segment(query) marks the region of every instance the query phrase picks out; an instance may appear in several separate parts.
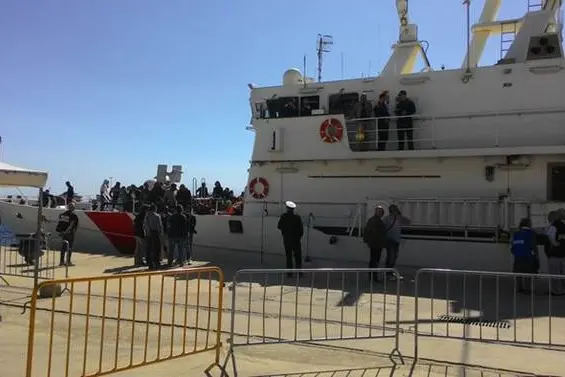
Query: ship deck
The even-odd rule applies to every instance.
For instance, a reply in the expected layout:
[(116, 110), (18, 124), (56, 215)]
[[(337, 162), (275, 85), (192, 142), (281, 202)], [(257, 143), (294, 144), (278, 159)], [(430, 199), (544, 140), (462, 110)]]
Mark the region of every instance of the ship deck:
[[(413, 281), (415, 270), (399, 268), (405, 279), (401, 282), (400, 313), (400, 351), (404, 358), (404, 364), (389, 355), (393, 343), (392, 339), (348, 340), (331, 343), (287, 343), (263, 344), (238, 347), (235, 355), (240, 375), (248, 377), (287, 376), (315, 377), (400, 376), (499, 376), (533, 375), (562, 376), (564, 349), (549, 350), (533, 346), (464, 341), (460, 339), (440, 337), (420, 337), (420, 359), (413, 363), (414, 287)], [(31, 279), (6, 277), (10, 285), (0, 285), (0, 308), (2, 336), (0, 340), (0, 363), (5, 377), (21, 376), (24, 369), (29, 311), (22, 315), (21, 309), (29, 299)], [(210, 248), (196, 247), (194, 266), (215, 265), (223, 267), (228, 283), (241, 268), (277, 268), (283, 264), (283, 258), (276, 256), (266, 256), (261, 266), (258, 253), (235, 253)], [(190, 376), (201, 375), (213, 357), (206, 352), (121, 372), (119, 376)], [(131, 266), (132, 258), (112, 255), (95, 255), (76, 252), (74, 261), (77, 265), (69, 269), (71, 277), (126, 273), (137, 270)], [(290, 280), (287, 286), (271, 288), (268, 301), (261, 300), (263, 286), (255, 284), (243, 285), (236, 295), (237, 314), (241, 312), (252, 295), (254, 301), (261, 301), (268, 312), (279, 313), (278, 303), (284, 299), (276, 293), (294, 289), (294, 283)], [(565, 326), (565, 297), (555, 297), (553, 303), (553, 326), (550, 331), (555, 337), (554, 342), (564, 344)], [(523, 317), (514, 322), (517, 331), (533, 328), (546, 331), (547, 325), (545, 309), (536, 308), (536, 317), (532, 319)], [(222, 328), (223, 358), (227, 351), (227, 341), (230, 335), (231, 289), (224, 289), (224, 322)], [(288, 319), (295, 315), (296, 306), (291, 303), (281, 310), (279, 323), (283, 331), (292, 332), (296, 322)], [(236, 321), (236, 334), (245, 334), (249, 325), (261, 328), (261, 316), (249, 316), (249, 324), (241, 320)], [(428, 301), (424, 296), (421, 307), (422, 326), (432, 314), (434, 308), (428, 313)], [(45, 322), (40, 315), (36, 341), (45, 342)], [(326, 291), (316, 289), (309, 300), (319, 303)], [(472, 326), (454, 325), (453, 329), (478, 333), (478, 328)], [(92, 300), (90, 311), (100, 311), (102, 300)], [(314, 261), (312, 267), (338, 267), (327, 263)], [(57, 269), (56, 277), (63, 277), (64, 269)], [(293, 294), (285, 294), (285, 301), (293, 301)], [(34, 375), (48, 375), (36, 368)], [(369, 316), (360, 305), (361, 317)], [(219, 370), (214, 370), (212, 375), (219, 376)], [(372, 295), (384, 294), (382, 289)], [(344, 266), (339, 267), (365, 267), (357, 265)], [(78, 375), (71, 369), (69, 375)], [(40, 353), (36, 357), (41, 358), (45, 356)], [(469, 296), (473, 295), (472, 286)]]

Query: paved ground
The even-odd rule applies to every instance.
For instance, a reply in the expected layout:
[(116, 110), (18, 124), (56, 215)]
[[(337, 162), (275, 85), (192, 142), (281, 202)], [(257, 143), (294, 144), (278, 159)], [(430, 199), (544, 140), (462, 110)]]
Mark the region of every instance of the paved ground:
[[(372, 284), (365, 274), (334, 272), (307, 273), (301, 278), (261, 273), (240, 275), (236, 285), (231, 283), (237, 270), (244, 268), (272, 268), (281, 265), (281, 260), (271, 256), (261, 265), (259, 255), (198, 248), (195, 266), (222, 265), (228, 284), (222, 285), (214, 271), (202, 274), (199, 279), (190, 269), (173, 271), (172, 276), (136, 277), (127, 273), (140, 270), (131, 267), (132, 258), (81, 254), (75, 256), (76, 266), (69, 269), (70, 277), (106, 275), (117, 277), (111, 281), (75, 282), (60, 298), (39, 300), (35, 324), (33, 376), (48, 376), (50, 358), (51, 375), (55, 377), (67, 375), (71, 376), (88, 375), (196, 351), (200, 353), (121, 372), (121, 376), (202, 376), (205, 368), (214, 362), (216, 333), (207, 329), (215, 327), (219, 320), (219, 297), (223, 300), (220, 362), (226, 360), (229, 342), (235, 342), (235, 357), (238, 375), (248, 377), (273, 376), (332, 377), (349, 376), (505, 376), (542, 375), (565, 376), (565, 351), (503, 345), (501, 341), (565, 345), (565, 298), (557, 297), (550, 300), (545, 294), (547, 282), (536, 282), (537, 295), (521, 296), (514, 294), (514, 281), (470, 278), (421, 277), (419, 312), (420, 332), (435, 335), (419, 337), (420, 361), (414, 365), (414, 271), (401, 271), (406, 278), (398, 284), (389, 281)], [(10, 286), (0, 286), (0, 330), (0, 364), (3, 368), (2, 377), (23, 376), (30, 310), (22, 314), (22, 308), (29, 299), (30, 279), (6, 277)], [(399, 351), (403, 358), (388, 355), (395, 349), (395, 324), (399, 318)], [(232, 299), (235, 288), (234, 337), (230, 336)], [(327, 262), (315, 261), (311, 267), (338, 267)], [(448, 325), (438, 319), (443, 315), (456, 321)], [(446, 336), (478, 340), (483, 342), (446, 339)], [(64, 277), (65, 269), (56, 269), (56, 277)], [(211, 375), (220, 376), (219, 368), (214, 368)], [(235, 375), (230, 361), (228, 373)], [(398, 302), (395, 293), (398, 288), (401, 294)], [(531, 320), (532, 309), (536, 320)]]

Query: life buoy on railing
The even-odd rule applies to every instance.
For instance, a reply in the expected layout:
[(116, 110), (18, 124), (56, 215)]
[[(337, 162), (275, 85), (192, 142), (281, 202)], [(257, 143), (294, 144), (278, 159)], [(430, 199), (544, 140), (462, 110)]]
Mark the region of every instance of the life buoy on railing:
[(344, 132), (344, 128), (342, 124), (338, 119), (334, 118), (330, 118), (325, 120), (320, 127), (320, 136), (323, 142), (328, 143), (335, 143), (341, 141)]
[(268, 181), (264, 178), (263, 177), (259, 177), (252, 180), (249, 185), (249, 191), (254, 199), (262, 199), (268, 196), (269, 190), (269, 185)]

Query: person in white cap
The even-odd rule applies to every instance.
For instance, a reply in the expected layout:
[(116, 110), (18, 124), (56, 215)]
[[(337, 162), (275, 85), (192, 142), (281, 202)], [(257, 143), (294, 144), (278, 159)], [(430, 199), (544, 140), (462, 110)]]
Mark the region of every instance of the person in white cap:
[[(302, 268), (302, 260), (301, 239), (304, 233), (303, 224), (300, 216), (294, 213), (297, 206), (294, 202), (290, 201), (285, 202), (287, 212), (281, 215), (278, 224), (278, 228), (281, 232), (283, 239), (286, 256), (286, 269), (293, 269), (293, 258), (296, 270)], [(292, 276), (292, 272), (286, 275)]]

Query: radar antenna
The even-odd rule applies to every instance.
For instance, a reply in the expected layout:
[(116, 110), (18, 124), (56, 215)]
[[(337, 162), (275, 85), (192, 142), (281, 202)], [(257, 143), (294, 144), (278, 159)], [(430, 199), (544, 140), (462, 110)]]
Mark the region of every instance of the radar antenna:
[(318, 68), (318, 82), (321, 82), (322, 76), (322, 65), (323, 57), (324, 53), (330, 52), (331, 45), (333, 45), (333, 37), (330, 35), (326, 35), (318, 34), (317, 41), (317, 46)]

